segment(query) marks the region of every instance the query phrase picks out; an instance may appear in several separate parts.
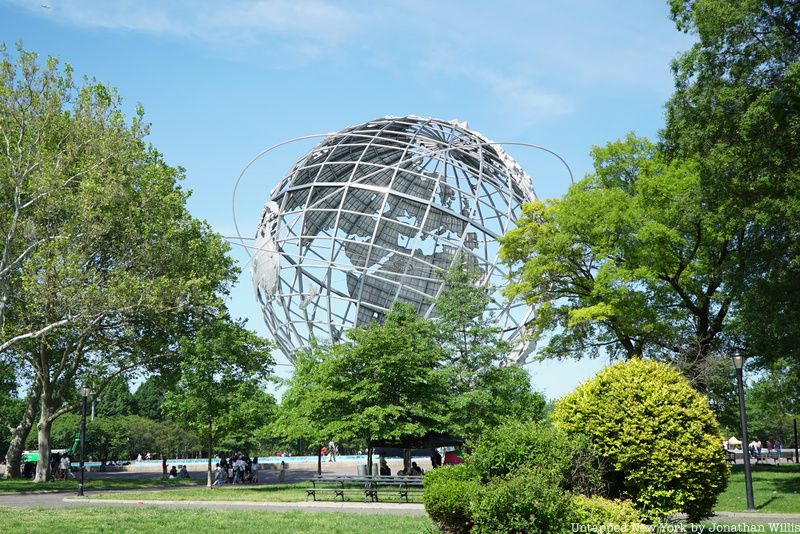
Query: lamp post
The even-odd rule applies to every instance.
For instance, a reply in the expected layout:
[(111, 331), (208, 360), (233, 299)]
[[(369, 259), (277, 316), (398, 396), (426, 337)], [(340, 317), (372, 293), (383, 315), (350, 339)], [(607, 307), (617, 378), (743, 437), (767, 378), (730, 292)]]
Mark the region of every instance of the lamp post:
[(746, 425), (745, 397), (743, 381), (743, 367), (746, 356), (742, 351), (735, 349), (732, 355), (733, 363), (736, 370), (738, 389), (738, 395), (742, 441), (746, 492), (747, 506), (747, 511), (755, 511), (749, 451), (749, 442)]
[(81, 385), (82, 407), (82, 412), (80, 432), (80, 479), (77, 496), (84, 496), (84, 463), (86, 424), (86, 416), (87, 398), (89, 394), (89, 387), (85, 385)]

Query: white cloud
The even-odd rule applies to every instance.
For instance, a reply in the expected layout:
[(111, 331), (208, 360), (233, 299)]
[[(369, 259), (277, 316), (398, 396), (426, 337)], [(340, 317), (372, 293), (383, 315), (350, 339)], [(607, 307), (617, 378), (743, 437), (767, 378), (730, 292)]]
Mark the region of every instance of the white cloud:
[(320, 0), (262, 0), (253, 2), (243, 2), (229, 3), (212, 10), (202, 18), (203, 25), (209, 28), (218, 28), (226, 30), (234, 30), (247, 29), (302, 36), (316, 40), (332, 40), (339, 39), (351, 33), (356, 25), (356, 16), (330, 3)]
[(232, 2), (217, 2), (209, 0), (160, 2), (155, 0), (119, 0), (115, 1), (89, 0), (11, 0), (16, 4), (38, 15), (60, 23), (87, 28), (142, 32), (164, 37), (186, 38), (215, 44), (248, 42), (254, 44), (272, 36), (280, 36), (287, 48), (294, 47), (307, 51), (340, 41), (354, 31), (359, 17), (325, 0), (240, 0)]
[(509, 69), (509, 62), (496, 63), (489, 67), (478, 63), (470, 63), (470, 54), (456, 53), (444, 47), (429, 51), (427, 57), (419, 64), (425, 71), (433, 75), (454, 77), (483, 88), (494, 105), (512, 110), (518, 117), (527, 121), (557, 118), (571, 115), (575, 108), (572, 98), (563, 93), (540, 86), (532, 77), (525, 76), (522, 72), (511, 75), (499, 70), (500, 67)]
[(517, 109), (529, 119), (554, 118), (571, 115), (574, 110), (574, 105), (571, 99), (563, 94), (535, 87), (524, 78), (506, 76), (493, 71), (474, 69), (471, 75), (478, 81), (484, 83), (489, 87), (496, 98), (506, 101)]
[[(670, 27), (664, 7), (664, 23), (654, 32), (642, 32), (638, 21), (653, 15), (635, 2), (616, 2), (611, 7), (591, 2), (567, 0), (564, 9), (545, 4), (511, 0), (501, 9), (491, 4), (450, 0), (402, 0), (374, 2), (367, 0), (236, 0), (230, 2), (209, 0), (10, 0), (36, 14), (66, 24), (89, 28), (139, 32), (201, 44), (232, 59), (250, 56), (268, 57), (271, 65), (293, 68), (306, 63), (333, 62), (343, 64), (343, 69), (375, 69), (386, 72), (422, 72), (433, 84), (450, 77), (486, 95), (487, 103), (496, 109), (513, 111), (523, 120), (568, 117), (579, 107), (573, 95), (585, 94), (587, 90), (611, 92), (634, 88), (667, 93), (672, 89), (668, 63), (676, 48), (687, 39)], [(40, 7), (46, 1), (51, 9)]]

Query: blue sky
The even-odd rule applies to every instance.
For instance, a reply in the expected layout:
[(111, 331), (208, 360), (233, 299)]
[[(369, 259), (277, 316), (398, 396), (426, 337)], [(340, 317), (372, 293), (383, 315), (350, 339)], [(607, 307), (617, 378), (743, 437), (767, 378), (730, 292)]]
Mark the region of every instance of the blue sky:
[[(208, 220), (222, 235), (235, 236), (230, 202), (234, 181), (250, 158), (269, 145), (304, 134), (330, 132), (381, 116), (411, 114), (469, 121), (470, 127), (497, 141), (521, 141), (546, 146), (564, 156), (578, 178), (591, 171), (589, 149), (633, 132), (654, 137), (665, 121), (663, 104), (673, 90), (670, 61), (692, 41), (673, 27), (665, 1), (521, 1), (517, 2), (272, 0), (219, 2), (200, 0), (152, 1), (0, 0), (0, 38), (9, 45), (22, 40), (26, 49), (70, 62), (76, 71), (118, 87), (130, 110), (139, 101), (153, 127), (149, 139), (172, 164), (187, 168), (185, 187), (194, 191), (188, 206), (195, 216)], [(263, 203), (282, 174), (311, 145), (300, 143), (278, 150), (247, 173), (239, 189), (237, 217), (244, 236), (254, 234)], [(590, 376), (606, 361), (536, 363), (528, 365), (536, 387), (551, 398), (559, 397)], [(527, 169), (541, 198), (562, 196), (569, 182), (565, 171), (552, 157), (511, 147), (507, 150)], [(267, 335), (246, 273), (232, 294), (230, 306), (234, 314), (248, 318), (249, 327)], [(286, 376), (292, 369), (279, 354), (279, 375)], [(237, 249), (233, 252), (244, 264), (248, 256)]]

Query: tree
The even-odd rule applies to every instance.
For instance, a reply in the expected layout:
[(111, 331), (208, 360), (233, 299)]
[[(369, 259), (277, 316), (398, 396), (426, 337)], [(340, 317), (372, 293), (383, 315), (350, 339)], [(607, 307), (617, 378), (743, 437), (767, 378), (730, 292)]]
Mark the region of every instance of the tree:
[[(786, 444), (794, 442), (792, 422), (800, 413), (800, 378), (789, 361), (784, 359), (776, 361), (761, 377), (749, 385), (746, 390), (748, 433), (750, 439), (759, 438), (762, 442), (780, 440)], [(739, 429), (734, 425), (730, 425), (727, 429), (730, 435), (739, 435)]]
[(130, 392), (127, 381), (123, 378), (118, 377), (110, 382), (105, 388), (103, 393), (96, 402), (96, 414), (103, 416), (131, 415), (133, 406), (134, 406), (133, 397)]
[(180, 378), (174, 391), (168, 392), (163, 406), (166, 413), (201, 437), (208, 448), (207, 486), (212, 488), (212, 458), (214, 454), (214, 443), (222, 436), (260, 420), (259, 413), (264, 407), (259, 403), (265, 399), (260, 388), (271, 371), (273, 361), (270, 355), (271, 344), (246, 329), (242, 323), (234, 322), (225, 317), (211, 318), (199, 331), (193, 339), (182, 338), (180, 352)]
[(328, 437), (334, 436), (339, 440), (353, 439), (363, 441), (368, 446), (368, 469), (371, 473), (372, 446), (378, 440), (399, 442), (423, 437), (427, 432), (446, 430), (447, 384), (440, 367), (446, 356), (441, 347), (432, 337), (430, 322), (418, 316), (413, 308), (405, 304), (395, 303), (382, 324), (375, 323), (348, 331), (346, 335), (350, 341), (334, 345), (317, 345), (298, 357), (295, 373), (283, 398), (279, 420), (274, 427), (287, 439), (301, 437), (321, 443)]
[(266, 392), (260, 386), (252, 388), (245, 398), (240, 401), (236, 408), (240, 423), (234, 424), (221, 436), (217, 443), (217, 449), (224, 451), (258, 451), (263, 450), (261, 446), (265, 431), (277, 417), (277, 402), (274, 396)]
[[(0, 268), (0, 285), (3, 319), (0, 347), (14, 355), (19, 366), (36, 378), (31, 404), (38, 405), (39, 463), (36, 480), (48, 480), (49, 430), (55, 418), (77, 407), (77, 399), (66, 398), (81, 377), (100, 395), (110, 381), (132, 369), (168, 365), (178, 338), (196, 328), (193, 324), (200, 311), (215, 305), (237, 273), (227, 255), (228, 245), (205, 224), (191, 217), (184, 206), (189, 195), (178, 186), (184, 170), (167, 165), (161, 155), (140, 140), (146, 131), (140, 108), (128, 124), (121, 110), (121, 99), (114, 89), (87, 79), (81, 87), (73, 82), (69, 65), (61, 69), (52, 58), (43, 69), (37, 64), (36, 55), (19, 50), (16, 67), (4, 54), (2, 88), (3, 132), (9, 148), (0, 168), (0, 185), (6, 192), (0, 222), (6, 231), (6, 254), (12, 259)], [(31, 427), (21, 423), (14, 432), (25, 436)]]
[(593, 150), (595, 173), (573, 185), (563, 199), (528, 204), (517, 226), (501, 240), (503, 258), (516, 266), (507, 293), (513, 297), (524, 297), (537, 308), (532, 330), (538, 335), (551, 334), (540, 354), (555, 358), (597, 356), (603, 349), (611, 358), (642, 356), (671, 361), (679, 365), (699, 389), (706, 390), (708, 358), (724, 344), (731, 322), (731, 312), (744, 292), (746, 266), (750, 260), (746, 231), (706, 205), (695, 163), (691, 161), (666, 161), (655, 145), (647, 140), (630, 135), (624, 139)]
[[(98, 461), (134, 459), (140, 454), (152, 451), (159, 455), (180, 457), (181, 452), (196, 451), (202, 447), (200, 439), (177, 423), (169, 422), (160, 422), (137, 416), (98, 416), (87, 422), (87, 432), (85, 446), (86, 457)], [(79, 432), (81, 415), (70, 413), (56, 420), (53, 425), (51, 435), (54, 448), (68, 448), (72, 447)], [(36, 436), (31, 435), (28, 441), (29, 448), (35, 448), (37, 443)]]
[[(742, 0), (670, 0), (672, 15), (678, 28), (699, 38), (691, 49), (677, 58), (673, 65), (676, 76), (676, 91), (667, 104), (667, 126), (664, 132), (664, 151), (672, 158), (695, 158), (706, 207), (744, 232), (746, 248), (751, 259), (747, 266), (747, 286), (734, 312), (737, 341), (745, 345), (765, 369), (785, 356), (789, 362), (800, 362), (800, 313), (796, 304), (800, 298), (800, 120), (800, 8), (795, 2)], [(792, 365), (790, 371), (800, 377), (800, 366)]]
[(469, 265), (461, 255), (452, 266), (441, 274), (445, 286), (435, 303), (436, 314), (431, 333), (446, 351), (442, 369), (447, 378), (450, 390), (448, 406), (451, 433), (469, 439), (477, 439), (484, 429), (497, 426), (508, 417), (518, 420), (541, 419), (545, 403), (543, 395), (532, 391), (528, 373), (521, 367), (514, 365), (503, 366), (509, 349), (508, 343), (502, 340), (500, 330), (487, 310), (491, 302), (491, 291), (479, 283), (483, 273), (477, 266)]
[[(19, 422), (25, 408), (25, 400), (18, 397), (18, 392), (17, 377), (12, 366), (10, 364), (0, 361), (0, 429), (12, 428)], [(3, 431), (0, 435), (0, 450), (6, 450), (10, 444), (6, 434)]]
[(151, 376), (141, 384), (133, 394), (133, 398), (134, 412), (140, 416), (159, 421), (164, 419), (163, 411), (161, 407), (167, 391), (156, 377)]

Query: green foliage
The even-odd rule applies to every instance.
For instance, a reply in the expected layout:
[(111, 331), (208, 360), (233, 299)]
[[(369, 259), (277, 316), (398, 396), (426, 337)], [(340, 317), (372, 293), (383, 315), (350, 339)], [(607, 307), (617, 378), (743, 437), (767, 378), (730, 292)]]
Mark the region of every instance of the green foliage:
[(677, 362), (698, 387), (705, 388), (704, 362), (718, 347), (730, 322), (729, 312), (743, 287), (741, 266), (747, 260), (741, 237), (705, 205), (695, 161), (667, 161), (651, 141), (630, 135), (624, 139), (593, 150), (595, 173), (573, 185), (563, 199), (527, 204), (517, 227), (501, 239), (501, 255), (515, 267), (507, 295), (524, 298), (538, 309), (533, 324), (534, 334), (552, 333), (540, 355), (555, 358), (597, 356), (604, 352), (614, 358), (640, 355)]
[(473, 532), (486, 534), (527, 532), (535, 533), (569, 532), (571, 523), (571, 496), (561, 489), (558, 478), (553, 476), (553, 472), (532, 467), (524, 467), (505, 477), (495, 478), (480, 488), (477, 496), (472, 506)]
[(133, 394), (133, 400), (134, 410), (137, 415), (154, 420), (164, 420), (164, 415), (161, 406), (166, 395), (167, 389), (154, 377), (150, 377), (141, 384)]
[(3, 451), (7, 450), (10, 442), (8, 433), (3, 430), (19, 423), (21, 417), (25, 406), (25, 400), (19, 398), (15, 372), (12, 365), (6, 363), (0, 360), (0, 430), (0, 449), (0, 456), (4, 456)]
[(451, 269), (443, 273), (445, 288), (436, 304), (436, 318), (431, 321), (419, 317), (411, 307), (397, 303), (386, 316), (383, 325), (375, 324), (346, 332), (349, 342), (335, 346), (319, 344), (297, 357), (295, 371), (271, 432), (288, 444), (299, 438), (310, 444), (326, 443), (333, 435), (339, 440), (390, 440), (399, 441), (420, 437), (431, 431), (444, 432), (474, 440), (486, 429), (509, 419), (530, 420), (542, 418), (545, 401), (542, 395), (531, 390), (529, 374), (519, 366), (497, 366), (498, 362), (507, 357), (508, 345), (500, 339), (499, 331), (485, 312), (489, 299), (487, 291), (476, 284), (480, 273), (459, 259)]
[(728, 470), (720, 444), (722, 439), (718, 425), (706, 402), (676, 370), (665, 364), (635, 359), (608, 367), (559, 401), (553, 414), (555, 424), (571, 435), (584, 433), (607, 462), (605, 477), (611, 497), (630, 499), (640, 511), (644, 520), (656, 521), (672, 513), (685, 512), (692, 521), (711, 515), (717, 496), (726, 488)]
[(484, 482), (492, 478), (505, 476), (526, 465), (536, 465), (549, 462), (552, 456), (557, 463), (564, 458), (561, 454), (553, 455), (553, 450), (558, 450), (564, 439), (565, 434), (544, 422), (538, 423), (516, 422), (512, 421), (487, 431), (481, 436), (474, 449), (473, 455), (469, 457), (469, 463)]
[(473, 454), (466, 458), (466, 465), (439, 469), (425, 474), (423, 500), (430, 516), (444, 532), (469, 532), (474, 523), (474, 532), (562, 532), (573, 519), (570, 512), (572, 492), (592, 494), (604, 491), (601, 476), (601, 467), (590, 443), (581, 436), (569, 437), (566, 433), (543, 422), (509, 421), (499, 427), (485, 431), (477, 443)]
[[(750, 440), (758, 438), (765, 444), (767, 439), (774, 441), (779, 438), (783, 444), (794, 443), (792, 420), (800, 413), (800, 375), (792, 371), (793, 365), (784, 359), (780, 359), (770, 366), (769, 370), (747, 387), (746, 392), (746, 400), (748, 423), (748, 432)], [(730, 425), (730, 435), (739, 435), (738, 425)]]
[(466, 389), (449, 401), (451, 433), (461, 436), (469, 440), (477, 440), (486, 430), (500, 425), (507, 420), (522, 421), (535, 421), (544, 418), (545, 400), (543, 394), (532, 391), (530, 375), (523, 367), (515, 365), (501, 366), (487, 366), (475, 375), (475, 383), (472, 388)]
[(606, 526), (610, 530), (616, 528), (626, 528), (631, 532), (635, 532), (636, 527), (641, 523), (638, 512), (629, 501), (613, 500), (597, 496), (588, 497), (583, 495), (575, 495), (572, 500), (573, 522), (582, 525), (599, 527)]
[(418, 316), (410, 306), (395, 302), (382, 325), (374, 324), (346, 332), (351, 343), (315, 346), (308, 353), (299, 355), (294, 376), (284, 397), (279, 419), (274, 426), (275, 432), (289, 440), (304, 436), (309, 442), (323, 443), (333, 435), (337, 439), (361, 439), (368, 443), (378, 440), (399, 440), (422, 437), (429, 431), (440, 431), (445, 428), (447, 401), (446, 383), (440, 369), (444, 356), (442, 349), (430, 336), (430, 322)]
[[(0, 54), (0, 142), (9, 149), (0, 162), (0, 232), (4, 236), (0, 258), (0, 347), (12, 354), (14, 366), (38, 382), (35, 390), (41, 396), (39, 457), (46, 458), (49, 447), (49, 428), (53, 421), (76, 407), (78, 399), (74, 394), (79, 377), (100, 392), (109, 381), (130, 371), (174, 366), (174, 352), (179, 338), (193, 333), (204, 310), (220, 307), (220, 301), (238, 272), (228, 254), (229, 245), (204, 222), (193, 218), (186, 209), (187, 192), (179, 187), (185, 170), (168, 165), (161, 154), (143, 141), (148, 129), (140, 106), (127, 120), (120, 95), (113, 88), (87, 78), (80, 83), (73, 80), (71, 67), (49, 57), (45, 63), (19, 45), (14, 58), (2, 47)], [(36, 480), (46, 480), (48, 466), (39, 463)]]
[(267, 400), (268, 395), (261, 390), (261, 385), (271, 372), (272, 359), (270, 355), (271, 344), (249, 331), (241, 324), (223, 317), (213, 319), (199, 331), (195, 339), (182, 339), (180, 365), (181, 375), (174, 391), (168, 391), (163, 407), (166, 413), (202, 438), (209, 455), (213, 455), (213, 443), (223, 435), (230, 434), (229, 446), (238, 445), (236, 435), (241, 439), (243, 428), (252, 430), (266, 423), (263, 416), (268, 413), (275, 400)]
[[(202, 448), (200, 439), (177, 423), (167, 422), (159, 422), (137, 416), (97, 416), (93, 421), (87, 418), (87, 431), (85, 444), (87, 457), (95, 461), (132, 460), (139, 454), (150, 452), (157, 457), (161, 455), (172, 456), (184, 455)], [(72, 446), (76, 435), (80, 430), (80, 414), (69, 413), (59, 418), (54, 422), (51, 432), (52, 447), (56, 449), (66, 449)], [(36, 434), (30, 434), (26, 445), (27, 449), (37, 449)]]
[(435, 302), (435, 335), (445, 349), (450, 361), (462, 373), (454, 378), (458, 381), (456, 386), (467, 387), (472, 379), (471, 374), (484, 368), (488, 365), (499, 362), (507, 356), (508, 344), (499, 338), (500, 329), (494, 324), (493, 318), (486, 315), (487, 308), (491, 302), (490, 289), (480, 285), (483, 272), (478, 266), (468, 263), (464, 256), (460, 255), (449, 269), (442, 271), (441, 276), (445, 287)]
[(604, 491), (601, 475), (602, 466), (593, 447), (584, 436), (577, 434), (570, 436), (563, 431), (545, 422), (526, 422), (510, 421), (500, 426), (485, 432), (478, 441), (473, 455), (468, 458), (467, 462), (484, 483), (496, 477), (509, 476), (525, 466), (551, 472), (556, 484), (563, 489), (590, 494)]
[(425, 473), (423, 481), (423, 502), (427, 513), (443, 534), (468, 534), (472, 528), (472, 522), (470, 508), (471, 499), (476, 495), (480, 484), (476, 475), (472, 469), (464, 464), (460, 464), (431, 470)]
[[(800, 214), (800, 35), (797, 31), (800, 15), (796, 2), (763, 2), (752, 0), (670, 0), (671, 11), (678, 28), (697, 37), (695, 45), (675, 60), (676, 91), (667, 104), (667, 126), (663, 133), (665, 151), (671, 158), (692, 158), (697, 160), (704, 204), (733, 234), (745, 233), (743, 243), (748, 259), (741, 267), (747, 282), (735, 312), (737, 337), (764, 365), (785, 357), (792, 362), (800, 362), (800, 310), (796, 304), (800, 298), (800, 250), (798, 234)], [(800, 377), (800, 367), (792, 365), (791, 372)]]
[(509, 344), (501, 339), (500, 331), (491, 315), (487, 313), (491, 298), (489, 290), (481, 285), (482, 271), (476, 266), (468, 263), (464, 256), (459, 256), (451, 267), (441, 273), (445, 288), (435, 302), (435, 316), (431, 333), (445, 350), (446, 362), (442, 369), (450, 388), (449, 432), (467, 439), (477, 439), (485, 429), (500, 425), (505, 419), (532, 420), (543, 418), (544, 396), (531, 390), (530, 377), (522, 367), (510, 365), (500, 367), (499, 363), (509, 358)]
[(101, 394), (96, 404), (95, 413), (104, 416), (129, 415), (133, 412), (134, 404), (134, 399), (129, 389), (127, 381), (123, 377), (110, 381)]
[(222, 451), (254, 451), (264, 450), (264, 429), (274, 421), (277, 414), (277, 402), (274, 396), (266, 392), (256, 383), (251, 383), (250, 391), (244, 394), (233, 409), (237, 412), (236, 420), (220, 438), (217, 444), (217, 448)]

